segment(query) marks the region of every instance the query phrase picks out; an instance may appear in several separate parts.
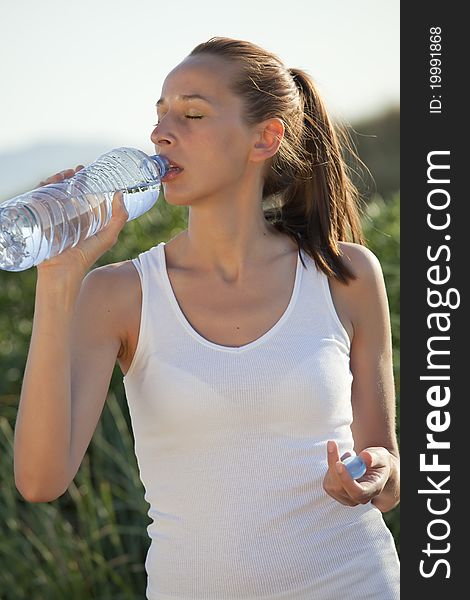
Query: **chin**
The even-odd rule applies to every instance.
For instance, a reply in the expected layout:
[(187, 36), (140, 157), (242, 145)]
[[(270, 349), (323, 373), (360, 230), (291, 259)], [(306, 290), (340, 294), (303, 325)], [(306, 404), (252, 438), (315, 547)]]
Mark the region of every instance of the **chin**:
[(191, 199), (186, 196), (179, 196), (175, 194), (170, 193), (166, 195), (164, 194), (163, 193), (163, 198), (167, 204), (174, 206), (188, 206), (192, 204)]

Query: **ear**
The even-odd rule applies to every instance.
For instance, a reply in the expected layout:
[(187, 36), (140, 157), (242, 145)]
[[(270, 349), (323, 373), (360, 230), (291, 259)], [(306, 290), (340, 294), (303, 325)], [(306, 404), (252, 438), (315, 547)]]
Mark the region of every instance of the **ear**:
[(262, 162), (272, 157), (277, 152), (284, 135), (284, 124), (280, 118), (271, 118), (258, 124), (255, 129), (255, 137), (251, 153), (251, 159), (255, 162)]

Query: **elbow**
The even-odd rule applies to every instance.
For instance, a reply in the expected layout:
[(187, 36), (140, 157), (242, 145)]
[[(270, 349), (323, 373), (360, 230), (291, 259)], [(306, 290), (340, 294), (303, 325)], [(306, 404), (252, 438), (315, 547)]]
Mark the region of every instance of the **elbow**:
[(21, 488), (17, 485), (17, 489), (21, 496), (26, 502), (31, 503), (46, 503), (51, 502), (57, 500), (60, 496), (64, 494), (65, 492), (51, 494), (44, 491), (30, 490)]
[(34, 486), (31, 481), (25, 483), (16, 478), (15, 479), (15, 485), (18, 492), (25, 501), (29, 503), (44, 503), (51, 502), (58, 499), (61, 496), (67, 491), (68, 486), (64, 488), (48, 489), (43, 486)]
[(51, 502), (57, 499), (61, 494), (53, 496), (45, 494), (34, 494), (36, 493), (31, 494), (27, 492), (23, 492), (19, 490), (19, 492), (24, 500), (30, 503), (44, 503)]
[(45, 471), (36, 464), (29, 462), (20, 461), (16, 455), (14, 458), (14, 480), (16, 489), (25, 501), (31, 503), (45, 503), (55, 501), (66, 492), (70, 484), (71, 480), (68, 472), (62, 464), (58, 469), (49, 468)]

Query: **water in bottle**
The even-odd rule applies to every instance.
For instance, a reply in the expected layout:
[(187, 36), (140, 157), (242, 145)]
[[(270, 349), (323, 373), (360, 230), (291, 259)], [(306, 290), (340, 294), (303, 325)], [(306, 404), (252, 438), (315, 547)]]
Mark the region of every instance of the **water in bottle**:
[(96, 233), (108, 224), (111, 216), (114, 191), (122, 190), (124, 202), (129, 215), (128, 221), (140, 216), (154, 205), (159, 195), (161, 180), (171, 167), (168, 160), (158, 155), (150, 156), (134, 148), (123, 147), (115, 149), (103, 155), (90, 165), (78, 172), (69, 180), (43, 186), (4, 202), (0, 203), (0, 269), (11, 271), (21, 271), (37, 265)]

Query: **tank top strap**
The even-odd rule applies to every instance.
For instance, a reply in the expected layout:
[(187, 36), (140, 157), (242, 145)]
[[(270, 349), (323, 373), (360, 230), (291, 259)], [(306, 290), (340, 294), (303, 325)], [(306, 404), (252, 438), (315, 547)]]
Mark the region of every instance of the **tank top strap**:
[(313, 258), (301, 249), (301, 255), (304, 260), (306, 267), (302, 280), (302, 287), (297, 309), (297, 315), (304, 323), (307, 328), (311, 325), (316, 329), (321, 326), (325, 328), (325, 332), (336, 339), (344, 345), (345, 349), (349, 352), (351, 344), (349, 336), (343, 324), (340, 319), (335, 306), (331, 290), (329, 278), (325, 272), (319, 268)]

